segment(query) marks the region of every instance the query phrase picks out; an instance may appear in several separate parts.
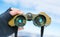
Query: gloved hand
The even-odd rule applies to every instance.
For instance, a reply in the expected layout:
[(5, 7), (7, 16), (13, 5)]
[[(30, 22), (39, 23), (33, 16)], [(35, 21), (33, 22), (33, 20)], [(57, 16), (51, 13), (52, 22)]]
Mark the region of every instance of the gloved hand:
[[(13, 16), (17, 15), (20, 14), (18, 15), (23, 14), (23, 12), (16, 8), (11, 8), (11, 11), (9, 13)], [(22, 28), (18, 28), (18, 30), (20, 30), (24, 29), (23, 26)]]

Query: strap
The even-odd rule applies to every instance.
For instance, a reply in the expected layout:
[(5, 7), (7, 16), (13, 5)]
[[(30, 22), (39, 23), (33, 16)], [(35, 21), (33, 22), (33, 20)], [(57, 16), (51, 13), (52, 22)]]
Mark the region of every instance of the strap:
[(17, 37), (18, 29), (18, 27), (16, 27), (15, 33), (15, 37)]
[(41, 37), (43, 37), (44, 30), (44, 26), (41, 26)]

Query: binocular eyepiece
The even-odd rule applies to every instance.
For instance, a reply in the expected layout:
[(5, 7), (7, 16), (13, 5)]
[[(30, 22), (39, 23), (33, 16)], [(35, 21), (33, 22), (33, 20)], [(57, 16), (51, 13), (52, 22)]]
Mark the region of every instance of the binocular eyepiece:
[(46, 21), (46, 17), (43, 15), (39, 15), (35, 17), (33, 21), (34, 25), (39, 27), (40, 26), (45, 26)]
[(14, 24), (17, 26), (21, 26), (21, 27), (25, 25), (26, 21), (26, 18), (22, 15), (20, 15), (16, 17), (14, 21)]
[(43, 12), (38, 13), (40, 14), (36, 14), (28, 13), (24, 15), (25, 14), (20, 15), (16, 15), (13, 19), (9, 21), (9, 25), (13, 27), (14, 26), (22, 27), (25, 26), (27, 20), (28, 21), (33, 21), (33, 23), (34, 25), (39, 27), (42, 26), (46, 26), (50, 24), (51, 23), (51, 19), (48, 15)]

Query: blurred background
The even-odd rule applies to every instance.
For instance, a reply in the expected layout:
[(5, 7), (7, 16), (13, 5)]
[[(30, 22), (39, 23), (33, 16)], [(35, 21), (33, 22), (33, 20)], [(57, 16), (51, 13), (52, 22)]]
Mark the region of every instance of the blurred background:
[[(42, 11), (49, 15), (50, 16), (52, 20), (50, 25), (46, 27), (45, 26), (44, 33), (44, 37), (60, 37), (60, 0), (0, 0), (0, 14), (1, 14), (6, 11), (9, 7), (17, 8), (23, 11), (24, 13), (25, 14), (29, 12), (34, 13), (32, 14), (37, 14)], [(33, 21), (29, 21), (31, 22), (27, 21), (26, 25), (24, 26), (24, 30), (18, 31), (18, 36), (29, 37), (40, 37), (40, 35), (41, 31), (40, 33), (41, 28), (39, 28), (35, 26), (34, 27)]]

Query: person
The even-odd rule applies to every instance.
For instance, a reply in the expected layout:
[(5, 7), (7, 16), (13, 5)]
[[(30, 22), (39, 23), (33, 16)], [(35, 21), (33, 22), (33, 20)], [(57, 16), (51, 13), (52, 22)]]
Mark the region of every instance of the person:
[[(23, 12), (18, 9), (14, 8), (9, 8), (9, 9), (0, 15), (0, 37), (7, 37), (14, 33), (15, 33), (15, 31), (17, 27), (10, 27), (8, 23), (15, 15), (19, 14), (23, 14)], [(24, 29), (22, 28), (18, 29), (20, 30)]]

